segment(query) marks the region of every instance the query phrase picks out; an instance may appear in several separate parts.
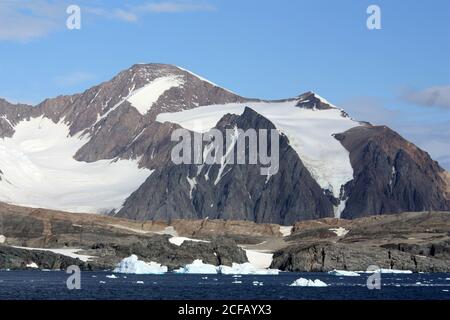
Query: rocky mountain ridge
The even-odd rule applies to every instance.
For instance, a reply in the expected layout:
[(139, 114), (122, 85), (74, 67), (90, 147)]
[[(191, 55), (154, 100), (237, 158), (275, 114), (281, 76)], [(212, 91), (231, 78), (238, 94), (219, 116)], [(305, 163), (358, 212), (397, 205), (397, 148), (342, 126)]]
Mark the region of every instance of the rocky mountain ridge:
[[(328, 217), (356, 218), (369, 215), (389, 214), (407, 211), (450, 210), (447, 173), (427, 154), (388, 128), (353, 121), (346, 113), (311, 91), (291, 99), (272, 101), (244, 98), (176, 66), (160, 64), (140, 64), (123, 71), (112, 79), (79, 94), (48, 99), (36, 106), (14, 105), (0, 99), (0, 135), (5, 142), (22, 134), (16, 150), (10, 155), (10, 144), (0, 147), (0, 152), (6, 152), (8, 161), (0, 162), (0, 200), (20, 204), (9, 190), (18, 187), (31, 168), (37, 177), (42, 176), (36, 183), (38, 187), (45, 181), (45, 175), (31, 157), (39, 150), (45, 151), (54, 142), (40, 141), (15, 131), (19, 124), (32, 119), (49, 119), (59, 128), (67, 127), (69, 138), (82, 139), (83, 143), (74, 154), (68, 154), (69, 160), (95, 165), (101, 161), (121, 162), (135, 161), (139, 168), (148, 170), (149, 174), (143, 183), (137, 180), (122, 196), (122, 205), (102, 210), (128, 219), (149, 220), (219, 218), (291, 225), (298, 221)], [(261, 166), (249, 165), (202, 166), (192, 165), (175, 166), (170, 158), (174, 144), (171, 140), (171, 133), (185, 124), (178, 121), (158, 121), (159, 116), (180, 114), (180, 118), (187, 118), (199, 110), (200, 121), (205, 121), (205, 110), (214, 110), (214, 122), (209, 127), (221, 130), (235, 126), (244, 129), (275, 129), (281, 132), (280, 171), (268, 179), (257, 174)], [(18, 155), (28, 161), (19, 168), (10, 169)], [(337, 128), (330, 134), (320, 136), (329, 126)], [(83, 197), (79, 199), (79, 207), (87, 207)], [(50, 194), (51, 198), (60, 198), (59, 194)], [(57, 204), (50, 208), (65, 209)], [(63, 184), (52, 189), (65, 189)], [(294, 120), (288, 121), (291, 113)]]

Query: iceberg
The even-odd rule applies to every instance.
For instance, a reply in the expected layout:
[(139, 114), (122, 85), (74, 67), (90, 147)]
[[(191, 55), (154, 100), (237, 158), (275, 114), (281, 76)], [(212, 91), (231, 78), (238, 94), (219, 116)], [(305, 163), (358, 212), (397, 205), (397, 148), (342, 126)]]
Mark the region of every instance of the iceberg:
[(137, 255), (131, 255), (131, 256), (122, 260), (116, 267), (113, 272), (117, 273), (134, 274), (163, 274), (169, 271), (166, 266), (160, 266), (162, 265), (154, 262), (147, 263), (138, 259)]
[(360, 274), (356, 272), (351, 271), (339, 270), (334, 270), (329, 272), (328, 273), (328, 274), (338, 276), (344, 276), (353, 277), (360, 276)]
[(217, 274), (219, 268), (213, 265), (209, 264), (204, 264), (202, 260), (196, 260), (191, 264), (189, 264), (184, 267), (181, 268), (174, 271), (175, 273), (194, 274)]
[(231, 267), (222, 265), (218, 267), (210, 264), (204, 264), (202, 260), (195, 260), (193, 263), (174, 271), (175, 273), (196, 274), (210, 274), (237, 275), (278, 275), (279, 270), (269, 269), (260, 269), (249, 263), (239, 264), (233, 263)]
[(271, 269), (260, 269), (249, 263), (239, 264), (234, 263), (233, 262), (232, 267), (224, 266), (220, 266), (219, 269), (220, 273), (226, 275), (277, 275), (279, 274), (279, 270)]
[(391, 274), (413, 274), (413, 271), (409, 270), (404, 270), (388, 269), (382, 269), (384, 268), (379, 269), (370, 271), (362, 271), (357, 273), (374, 273)]
[(327, 287), (328, 285), (322, 281), (318, 279), (314, 280), (311, 280), (303, 278), (300, 278), (296, 280), (289, 286), (300, 287)]

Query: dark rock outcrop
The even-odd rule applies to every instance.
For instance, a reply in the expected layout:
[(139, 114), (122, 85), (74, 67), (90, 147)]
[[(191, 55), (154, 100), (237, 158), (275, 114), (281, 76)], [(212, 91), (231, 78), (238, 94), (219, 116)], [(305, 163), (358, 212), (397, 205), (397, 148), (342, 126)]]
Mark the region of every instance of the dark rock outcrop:
[(336, 270), (366, 271), (371, 266), (375, 266), (386, 269), (409, 270), (416, 272), (448, 272), (450, 269), (449, 260), (441, 260), (424, 256), (406, 253), (398, 250), (391, 250), (379, 247), (362, 246), (358, 244), (320, 243), (322, 244), (313, 244), (295, 245), (282, 250), (275, 253), (271, 267), (286, 271), (297, 272), (326, 272)]
[(344, 133), (335, 136), (350, 153), (350, 158), (354, 173), (354, 179), (345, 186), (346, 208), (342, 214), (342, 218), (355, 218), (365, 216), (381, 214), (390, 214), (408, 211), (425, 211), (450, 210), (450, 201), (446, 194), (447, 185), (443, 178), (443, 169), (426, 153), (387, 127), (381, 126), (359, 126), (351, 129)]
[(298, 107), (309, 109), (320, 110), (327, 110), (335, 108), (334, 106), (317, 96), (314, 92), (307, 92), (298, 96), (298, 101), (296, 105)]
[(79, 266), (81, 270), (93, 270), (94, 266), (77, 259), (47, 251), (29, 250), (11, 247), (0, 244), (0, 269), (9, 269), (13, 270), (20, 269), (31, 269), (36, 268), (54, 270), (63, 270), (72, 265)]
[[(310, 174), (290, 144), (286, 136), (280, 134), (280, 163), (278, 173), (269, 177), (260, 174), (262, 165), (223, 165), (218, 164), (190, 165), (173, 165), (167, 158), (168, 165), (155, 171), (140, 188), (129, 197), (117, 216), (138, 220), (195, 219), (202, 219), (208, 217), (212, 219), (241, 220), (255, 221), (261, 223), (273, 223), (289, 225), (301, 220), (313, 219), (333, 216), (333, 204)], [(219, 121), (216, 127), (226, 137), (226, 130), (236, 128), (244, 130), (253, 129), (276, 130), (275, 125), (248, 107), (241, 116), (227, 115)], [(189, 181), (195, 181), (195, 186), (190, 185)], [(233, 148), (236, 159), (237, 148)], [(248, 146), (246, 155), (248, 160)]]

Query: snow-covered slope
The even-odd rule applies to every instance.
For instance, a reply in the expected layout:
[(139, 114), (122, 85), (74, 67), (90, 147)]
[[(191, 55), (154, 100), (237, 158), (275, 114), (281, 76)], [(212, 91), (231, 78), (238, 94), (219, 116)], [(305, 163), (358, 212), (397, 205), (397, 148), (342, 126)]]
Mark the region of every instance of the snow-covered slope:
[(114, 161), (108, 160), (103, 160), (91, 163), (77, 161), (72, 157), (80, 147), (88, 141), (77, 136), (70, 136), (68, 127), (64, 122), (55, 123), (46, 117), (39, 117), (18, 123), (14, 128), (16, 133), (10, 138), (0, 139), (0, 201), (26, 206), (65, 210), (75, 212), (103, 213), (120, 207), (124, 201), (152, 172), (147, 169), (139, 169), (137, 161), (127, 160)]
[(207, 106), (175, 113), (165, 113), (158, 115), (157, 121), (176, 123), (187, 129), (199, 132), (205, 132), (213, 128), (222, 117), (228, 113), (242, 115), (246, 105), (273, 122), (277, 128), (283, 132), (289, 139), (292, 146), (296, 151), (307, 168), (322, 188), (331, 190), (335, 197), (339, 197), (342, 186), (353, 178), (353, 171), (350, 161), (348, 152), (333, 135), (347, 130), (361, 124), (342, 115), (342, 110), (335, 108), (327, 110), (316, 110), (296, 107), (297, 100), (283, 102), (255, 102)]
[(173, 87), (177, 87), (183, 84), (184, 82), (181, 76), (176, 76), (172, 75), (174, 76), (169, 76), (158, 78), (154, 80), (144, 87), (134, 91), (130, 93), (130, 95), (126, 100), (142, 114), (146, 114), (150, 109), (154, 103), (156, 103), (160, 96)]

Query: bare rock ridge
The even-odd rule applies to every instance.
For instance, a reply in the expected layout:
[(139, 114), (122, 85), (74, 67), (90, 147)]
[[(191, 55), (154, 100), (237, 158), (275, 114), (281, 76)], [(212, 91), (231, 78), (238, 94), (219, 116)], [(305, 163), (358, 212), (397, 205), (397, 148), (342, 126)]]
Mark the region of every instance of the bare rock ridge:
[[(280, 138), (280, 156), (282, 160), (277, 174), (268, 178), (260, 174), (261, 165), (206, 165), (169, 165), (155, 171), (139, 189), (130, 196), (117, 216), (142, 220), (179, 219), (202, 219), (208, 217), (212, 219), (242, 220), (289, 225), (301, 220), (314, 219), (333, 216), (333, 204), (307, 170), (298, 156), (289, 144), (287, 137), (283, 135)], [(246, 108), (242, 116), (226, 115), (215, 127), (225, 135), (225, 129), (237, 128), (245, 131), (249, 129), (276, 129), (273, 124), (250, 108)], [(235, 145), (233, 152), (237, 152)]]
[[(207, 106), (220, 107), (229, 104), (240, 104), (248, 107), (240, 114), (229, 114), (222, 117), (215, 127), (220, 130), (236, 127), (243, 129), (276, 129), (283, 132), (275, 120), (263, 115), (253, 105), (270, 101), (244, 98), (176, 66), (163, 64), (139, 64), (121, 72), (112, 79), (78, 94), (47, 99), (36, 106), (10, 104), (0, 98), (0, 138), (14, 137), (16, 125), (24, 120), (43, 117), (68, 126), (70, 136), (84, 138), (87, 142), (72, 155), (76, 161), (91, 163), (101, 160), (137, 160), (140, 167), (152, 170), (152, 174), (128, 196), (121, 207), (114, 212), (118, 216), (138, 220), (201, 219), (208, 217), (214, 219), (247, 220), (262, 223), (292, 224), (299, 221), (335, 216), (337, 209), (342, 210), (341, 217), (350, 219), (371, 215), (389, 214), (409, 211), (450, 210), (448, 175), (429, 155), (388, 128), (355, 122), (355, 127), (343, 132), (335, 132), (334, 136), (350, 156), (353, 178), (342, 187), (340, 197), (334, 195), (320, 183), (318, 177), (309, 168), (308, 158), (295, 148), (295, 137), (282, 133), (280, 143), (280, 171), (269, 178), (259, 175), (261, 165), (173, 165), (170, 156), (174, 143), (170, 140), (172, 132), (181, 126), (177, 123), (156, 121), (157, 116), (163, 113), (175, 113)], [(288, 100), (293, 106), (317, 115), (339, 109), (313, 92), (309, 92)], [(1, 177), (9, 168), (0, 166), (0, 183), (8, 183)], [(351, 119), (342, 109), (341, 118)]]
[(345, 133), (336, 135), (336, 137), (350, 153), (350, 158), (354, 171), (354, 179), (345, 186), (346, 206), (342, 216), (346, 218), (353, 218), (371, 215), (375, 212), (379, 214), (396, 213), (407, 211), (411, 212), (449, 210), (450, 203), (446, 193), (447, 184), (443, 178), (444, 170), (425, 152), (404, 139), (395, 132), (385, 126), (362, 126), (351, 129)]

